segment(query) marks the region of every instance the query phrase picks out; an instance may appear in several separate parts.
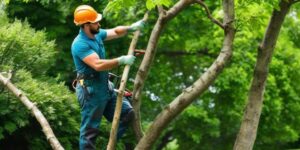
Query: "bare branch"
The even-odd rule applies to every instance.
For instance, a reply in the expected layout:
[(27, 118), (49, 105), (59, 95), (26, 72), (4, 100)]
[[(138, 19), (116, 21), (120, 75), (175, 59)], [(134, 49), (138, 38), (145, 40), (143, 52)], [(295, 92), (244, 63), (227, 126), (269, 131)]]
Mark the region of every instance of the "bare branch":
[[(213, 82), (221, 72), (224, 68), (226, 63), (230, 60), (232, 53), (233, 42), (235, 34), (234, 24), (232, 22), (234, 19), (234, 0), (223, 0), (224, 19), (224, 23), (227, 24), (224, 31), (225, 35), (224, 36), (223, 46), (220, 53), (218, 57), (205, 73), (196, 81), (195, 81), (193, 85), (187, 88), (179, 95), (167, 106), (164, 109), (155, 119), (146, 132), (135, 148), (137, 150), (141, 149), (144, 150), (149, 150), (158, 138), (159, 136), (169, 123), (177, 116), (187, 107), (208, 88)], [(143, 73), (149, 70), (148, 66), (145, 66), (142, 71), (140, 67), (140, 74), (144, 74), (143, 78), (136, 78), (135, 82), (140, 82), (139, 80), (145, 81), (144, 80), (147, 74)], [(185, 4), (187, 3), (180, 0), (181, 4)], [(148, 47), (145, 54), (149, 54)], [(173, 14), (168, 17), (173, 17)], [(144, 59), (148, 57), (145, 56)], [(157, 42), (157, 39), (154, 41)]]
[(167, 21), (172, 19), (179, 13), (184, 9), (189, 6), (190, 6), (190, 4), (194, 3), (194, 0), (181, 0), (178, 2), (171, 8), (167, 11), (165, 16), (163, 17), (164, 21)]
[(19, 98), (22, 103), (26, 106), (28, 110), (30, 110), (40, 124), (42, 128), (45, 135), (46, 135), (47, 139), (54, 150), (64, 150), (64, 149), (59, 142), (55, 136), (48, 122), (44, 116), (38, 108), (37, 108), (35, 104), (30, 101), (21, 91), (10, 82), (11, 72), (10, 73), (6, 73), (8, 74), (8, 78), (4, 77), (1, 72), (0, 75), (0, 80), (15, 96)]
[(214, 18), (213, 17), (211, 14), (211, 13), (206, 4), (201, 0), (195, 0), (195, 2), (199, 4), (204, 8), (208, 18), (214, 23), (216, 24), (223, 29), (225, 29), (225, 28), (222, 23)]
[[(120, 85), (118, 90), (119, 92), (117, 97), (114, 115), (112, 124), (112, 128), (110, 134), (109, 142), (107, 146), (107, 150), (115, 150), (116, 148), (117, 133), (119, 125), (122, 108), (122, 102), (124, 93), (126, 86), (127, 81), (129, 72), (130, 70), (130, 65), (126, 65), (123, 72)], [(134, 53), (135, 48), (137, 44), (138, 39), (140, 34), (140, 31), (138, 30), (134, 32), (134, 35), (130, 44), (128, 55), (133, 55)], [(147, 21), (149, 12), (147, 11), (144, 16), (143, 19), (143, 21)]]
[(194, 2), (193, 0), (180, 0), (171, 8), (167, 11), (164, 11), (162, 7), (160, 5), (158, 8), (160, 12), (156, 23), (153, 29), (147, 46), (145, 55), (142, 62), (136, 75), (134, 86), (132, 99), (133, 101), (133, 107), (135, 111), (135, 118), (133, 122), (133, 125), (136, 136), (139, 141), (142, 138), (143, 134), (141, 130), (140, 115), (141, 96), (143, 87), (144, 87), (145, 81), (148, 75), (148, 73), (150, 69), (155, 56), (157, 44), (163, 29), (168, 21), (169, 21), (173, 18), (185, 8)]
[(162, 6), (157, 6), (159, 14), (161, 14), (165, 13), (165, 11)]

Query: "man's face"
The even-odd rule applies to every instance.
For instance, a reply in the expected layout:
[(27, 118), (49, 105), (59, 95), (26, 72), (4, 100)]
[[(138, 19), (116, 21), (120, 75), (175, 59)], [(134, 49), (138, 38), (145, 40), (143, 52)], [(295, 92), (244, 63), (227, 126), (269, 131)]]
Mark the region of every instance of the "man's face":
[(99, 33), (100, 25), (100, 23), (98, 22), (94, 23), (90, 23), (89, 26), (90, 31), (92, 34), (96, 34)]

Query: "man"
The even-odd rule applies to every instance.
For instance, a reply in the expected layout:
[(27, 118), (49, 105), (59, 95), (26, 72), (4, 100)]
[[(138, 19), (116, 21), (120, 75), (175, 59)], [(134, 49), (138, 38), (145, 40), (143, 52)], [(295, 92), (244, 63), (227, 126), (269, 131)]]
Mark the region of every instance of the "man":
[[(95, 149), (95, 141), (99, 131), (99, 127), (101, 120), (103, 114), (106, 117), (108, 121), (112, 122), (116, 101), (116, 94), (113, 90), (109, 88), (108, 74), (107, 70), (111, 69), (120, 65), (132, 65), (135, 59), (135, 57), (131, 55), (123, 56), (113, 59), (106, 59), (103, 41), (121, 37), (127, 33), (127, 31), (134, 31), (143, 27), (144, 25), (143, 21), (139, 21), (129, 26), (121, 26), (111, 29), (100, 29), (100, 22), (102, 18), (102, 15), (97, 13), (91, 6), (85, 5), (80, 5), (75, 9), (74, 16), (74, 23), (78, 26), (80, 26), (80, 32), (74, 40), (72, 44), (71, 50), (77, 73), (77, 78), (76, 93), (81, 109), (81, 122), (79, 144), (80, 150)], [(123, 101), (120, 123), (117, 138), (119, 139), (127, 127), (129, 122), (133, 117), (134, 115), (132, 107), (128, 101)]]

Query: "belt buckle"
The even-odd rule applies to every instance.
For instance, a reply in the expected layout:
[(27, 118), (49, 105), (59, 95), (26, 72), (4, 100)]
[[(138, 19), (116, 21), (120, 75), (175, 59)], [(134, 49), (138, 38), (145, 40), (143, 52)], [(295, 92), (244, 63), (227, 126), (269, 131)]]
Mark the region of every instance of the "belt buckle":
[(84, 86), (84, 79), (80, 79), (79, 82), (81, 86)]

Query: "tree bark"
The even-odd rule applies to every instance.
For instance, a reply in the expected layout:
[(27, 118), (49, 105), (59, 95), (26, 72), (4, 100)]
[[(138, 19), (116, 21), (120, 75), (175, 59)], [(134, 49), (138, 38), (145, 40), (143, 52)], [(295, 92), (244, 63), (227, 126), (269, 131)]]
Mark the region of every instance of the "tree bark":
[(281, 0), (280, 5), (280, 10), (273, 9), (272, 16), (264, 36), (264, 38), (261, 44), (258, 48), (257, 60), (254, 72), (254, 76), (249, 93), (248, 99), (248, 103), (245, 110), (242, 123), (234, 146), (234, 150), (251, 150), (253, 147), (256, 138), (258, 126), (262, 108), (264, 89), (265, 91), (265, 86), (268, 73), (268, 69), (271, 59), (277, 40), (281, 27), (292, 3), (291, 1)]
[(214, 23), (216, 24), (223, 29), (224, 29), (224, 28), (223, 24), (214, 18), (213, 17), (211, 14), (211, 11), (210, 13), (208, 6), (202, 1), (204, 0), (195, 0), (195, 2), (196, 2), (202, 6), (204, 8), (206, 13), (207, 13), (207, 17)]
[[(115, 111), (114, 114), (112, 126), (110, 134), (109, 142), (107, 146), (107, 150), (115, 150), (115, 148), (117, 137), (117, 133), (119, 125), (120, 118), (122, 107), (122, 103), (125, 87), (126, 89), (126, 85), (130, 68), (130, 65), (126, 65), (123, 72), (119, 89), (118, 88), (118, 93)], [(134, 32), (134, 35), (129, 48), (128, 55), (134, 55), (134, 50), (136, 46), (140, 32), (139, 30), (138, 30)], [(146, 22), (148, 18), (148, 12), (146, 12), (143, 18), (143, 21)]]
[(5, 78), (0, 72), (0, 81), (15, 95), (16, 95), (27, 108), (27, 109), (31, 111), (42, 127), (43, 131), (47, 138), (53, 150), (64, 150), (64, 149), (59, 142), (55, 136), (48, 122), (43, 115), (40, 110), (36, 107), (34, 103), (33, 103), (16, 87), (11, 83), (9, 78)]
[(143, 134), (141, 126), (140, 117), (141, 94), (141, 93), (151, 65), (156, 53), (156, 49), (159, 38), (162, 31), (166, 23), (173, 18), (181, 11), (186, 7), (190, 5), (193, 1), (194, 0), (181, 0), (173, 6), (170, 10), (166, 12), (162, 10), (160, 11), (158, 20), (157, 21), (153, 29), (147, 46), (145, 55), (140, 66), (136, 76), (134, 86), (132, 100), (133, 98), (133, 107), (135, 111), (135, 118), (133, 122), (133, 129), (135, 133), (136, 137), (138, 141), (142, 138)]
[(139, 142), (135, 149), (138, 150), (146, 150), (150, 149), (164, 128), (177, 116), (189, 105), (207, 89), (209, 85), (213, 82), (223, 69), (228, 61), (231, 57), (232, 53), (232, 49), (235, 32), (233, 23), (234, 19), (234, 0), (223, 0), (224, 18), (224, 25), (225, 37), (223, 42), (223, 46), (220, 53), (218, 57), (206, 72), (191, 86), (187, 88), (167, 106), (165, 108), (156, 118), (147, 131), (145, 135)]

